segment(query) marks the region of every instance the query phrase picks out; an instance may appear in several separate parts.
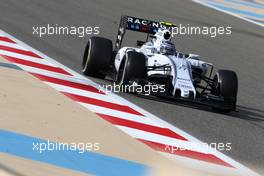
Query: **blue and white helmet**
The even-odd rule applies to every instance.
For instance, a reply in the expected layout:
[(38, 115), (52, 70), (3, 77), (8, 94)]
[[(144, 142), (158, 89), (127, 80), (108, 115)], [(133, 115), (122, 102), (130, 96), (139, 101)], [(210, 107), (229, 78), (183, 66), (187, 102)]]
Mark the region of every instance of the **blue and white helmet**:
[(154, 45), (157, 49), (158, 52), (165, 55), (175, 55), (176, 53), (175, 45), (171, 42), (171, 32), (169, 30), (165, 29), (159, 29), (159, 31), (154, 35), (155, 37)]
[(154, 36), (158, 39), (167, 41), (171, 41), (171, 32), (169, 30), (165, 29), (159, 29), (158, 32), (156, 32)]

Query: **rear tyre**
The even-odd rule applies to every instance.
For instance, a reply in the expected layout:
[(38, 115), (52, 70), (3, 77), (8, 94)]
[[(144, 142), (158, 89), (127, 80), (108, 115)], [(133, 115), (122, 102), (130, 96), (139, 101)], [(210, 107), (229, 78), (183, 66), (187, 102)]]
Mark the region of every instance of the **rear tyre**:
[(91, 76), (99, 78), (104, 78), (106, 75), (105, 71), (108, 69), (112, 58), (112, 54), (113, 50), (112, 41), (108, 39), (100, 37), (91, 37), (88, 42), (86, 46), (83, 58), (82, 65), (82, 71), (84, 75)]
[(117, 82), (121, 85), (128, 85), (130, 80), (137, 79), (142, 79), (146, 78), (146, 59), (144, 55), (144, 54), (133, 51), (128, 51), (124, 57), (119, 69), (118, 73)]
[(236, 105), (238, 88), (238, 80), (237, 76), (235, 72), (230, 70), (219, 70), (214, 77), (214, 84), (212, 92), (212, 94), (223, 98), (224, 100), (224, 108), (212, 108), (215, 110), (220, 111), (226, 113), (236, 109)]

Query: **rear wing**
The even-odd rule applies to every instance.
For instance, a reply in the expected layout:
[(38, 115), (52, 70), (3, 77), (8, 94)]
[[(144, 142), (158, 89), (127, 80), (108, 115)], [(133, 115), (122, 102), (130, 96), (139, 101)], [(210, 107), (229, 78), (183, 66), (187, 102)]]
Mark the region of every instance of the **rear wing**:
[(160, 22), (144, 19), (139, 18), (125, 15), (124, 15), (122, 16), (121, 17), (118, 32), (117, 39), (116, 37), (115, 49), (116, 53), (120, 48), (122, 43), (126, 30), (129, 30), (139, 32), (147, 33), (148, 35), (151, 34), (155, 34), (160, 28), (162, 29), (166, 29), (171, 30), (173, 26), (174, 27), (177, 25), (167, 22)]

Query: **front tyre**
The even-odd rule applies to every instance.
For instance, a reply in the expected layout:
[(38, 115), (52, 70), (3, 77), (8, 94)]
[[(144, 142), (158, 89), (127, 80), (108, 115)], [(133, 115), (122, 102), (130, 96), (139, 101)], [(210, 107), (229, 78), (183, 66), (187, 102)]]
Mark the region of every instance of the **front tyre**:
[(82, 71), (84, 75), (91, 76), (99, 78), (103, 78), (106, 76), (105, 72), (108, 68), (110, 64), (112, 58), (112, 54), (113, 50), (112, 41), (108, 39), (100, 37), (91, 37), (88, 42), (86, 46), (83, 58), (82, 65)]
[(128, 85), (130, 80), (137, 79), (142, 79), (146, 78), (146, 59), (144, 54), (134, 51), (128, 51), (125, 55), (123, 59), (118, 72), (117, 81), (120, 85)]
[(224, 100), (223, 104), (224, 104), (223, 108), (212, 108), (218, 111), (225, 112), (229, 112), (236, 109), (236, 105), (238, 88), (238, 80), (237, 76), (235, 72), (230, 70), (218, 70), (218, 71), (215, 75), (213, 81), (214, 85), (213, 87), (212, 94), (223, 98)]

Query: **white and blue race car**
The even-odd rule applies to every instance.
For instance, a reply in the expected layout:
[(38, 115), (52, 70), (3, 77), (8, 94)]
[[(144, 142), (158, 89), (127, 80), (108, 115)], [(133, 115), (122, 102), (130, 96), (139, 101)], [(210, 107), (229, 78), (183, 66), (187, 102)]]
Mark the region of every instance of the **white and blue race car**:
[[(114, 81), (121, 85), (127, 85), (133, 87), (151, 85), (158, 85), (158, 88), (147, 95), (169, 98), (211, 106), (214, 109), (223, 112), (229, 112), (236, 109), (237, 94), (238, 88), (238, 79), (236, 73), (230, 70), (218, 70), (213, 77), (213, 64), (200, 60), (200, 56), (193, 54), (184, 54), (176, 51), (175, 47), (171, 40), (171, 30), (175, 25), (171, 23), (163, 22), (159, 22), (122, 15), (114, 48), (111, 40), (105, 38), (92, 36), (88, 42), (84, 54), (82, 65), (82, 71), (84, 75), (100, 78), (105, 78), (107, 75), (112, 77)], [(122, 43), (126, 30), (130, 30), (134, 31), (147, 33), (147, 39), (144, 41), (137, 41), (137, 47), (122, 47)], [(143, 92), (135, 92), (143, 94)]]

